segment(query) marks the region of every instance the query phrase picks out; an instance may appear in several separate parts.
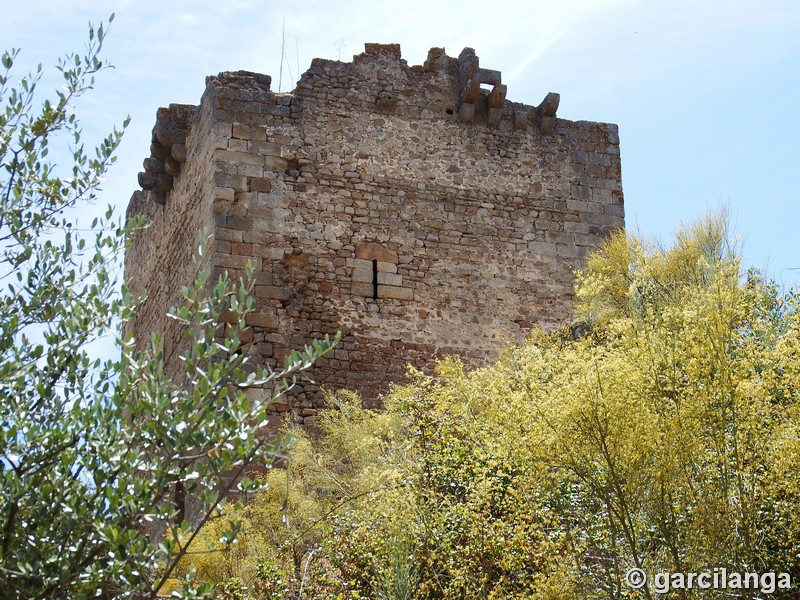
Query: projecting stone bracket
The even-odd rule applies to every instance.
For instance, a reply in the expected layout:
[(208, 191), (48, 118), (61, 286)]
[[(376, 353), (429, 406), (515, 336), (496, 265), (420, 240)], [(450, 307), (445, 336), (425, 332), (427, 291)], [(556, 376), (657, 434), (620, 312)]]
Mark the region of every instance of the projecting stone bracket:
[(551, 92), (544, 99), (539, 106), (534, 108), (514, 104), (512, 118), (512, 126), (514, 130), (521, 131), (526, 130), (529, 126), (538, 126), (540, 133), (544, 135), (554, 135), (557, 121), (556, 112), (559, 105), (560, 98), (559, 94)]
[(157, 112), (156, 123), (153, 129), (150, 150), (152, 155), (143, 161), (144, 171), (139, 173), (138, 178), (139, 185), (148, 192), (151, 199), (162, 205), (166, 203), (166, 195), (173, 187), (175, 178), (180, 174), (182, 165), (186, 160), (187, 153), (185, 143), (191, 116), (196, 107), (190, 105), (172, 104), (167, 108), (159, 108)]
[(553, 135), (555, 131), (556, 119), (556, 114), (560, 101), (560, 95), (557, 93), (550, 92), (536, 109), (536, 113), (538, 118), (540, 133), (547, 135)]
[[(470, 123), (474, 122), (476, 114), (476, 107), (485, 102), (487, 124), (494, 127), (499, 125), (502, 114), (502, 110), (506, 97), (507, 87), (501, 83), (501, 71), (480, 68), (479, 59), (472, 48), (465, 48), (457, 58), (459, 88), (458, 109), (458, 117), (461, 122)], [(493, 86), (487, 95), (482, 93), (481, 84)]]

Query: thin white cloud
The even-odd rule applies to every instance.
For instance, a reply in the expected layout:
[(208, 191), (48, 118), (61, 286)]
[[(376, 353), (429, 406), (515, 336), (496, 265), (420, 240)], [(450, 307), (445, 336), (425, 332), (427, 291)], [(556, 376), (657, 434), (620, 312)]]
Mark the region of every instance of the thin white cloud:
[(568, 2), (543, 3), (537, 6), (537, 10), (531, 19), (534, 24), (533, 30), (525, 37), (532, 40), (530, 47), (522, 59), (510, 69), (505, 81), (509, 83), (514, 81), (530, 68), (533, 63), (539, 59), (550, 49), (572, 31), (581, 30), (599, 14), (609, 11), (615, 11), (622, 7), (634, 4), (633, 0), (629, 1), (623, 0), (577, 0)]

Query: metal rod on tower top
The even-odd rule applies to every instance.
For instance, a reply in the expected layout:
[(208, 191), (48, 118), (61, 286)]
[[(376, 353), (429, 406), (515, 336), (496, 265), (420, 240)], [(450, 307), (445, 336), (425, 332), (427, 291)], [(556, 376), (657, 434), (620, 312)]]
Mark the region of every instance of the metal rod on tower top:
[(279, 70), (279, 82), (278, 91), (281, 92), (282, 90), (282, 75), (283, 65), (285, 53), (285, 16), (283, 20), (282, 33), (281, 56), (281, 60)]

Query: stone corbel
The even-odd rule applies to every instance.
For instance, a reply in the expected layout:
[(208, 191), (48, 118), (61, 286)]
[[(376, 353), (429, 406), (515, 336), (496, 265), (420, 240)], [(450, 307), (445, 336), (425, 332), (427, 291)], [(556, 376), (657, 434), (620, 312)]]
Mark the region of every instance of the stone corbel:
[(486, 99), (487, 122), (492, 127), (499, 125), (507, 90), (506, 86), (501, 84), (501, 72), (496, 70), (484, 69), (479, 68), (479, 60), (472, 48), (465, 48), (458, 57), (459, 96), (458, 101), (458, 115), (461, 122), (470, 123), (474, 121), (476, 103), (482, 98), (481, 89), (481, 84), (492, 85), (492, 89)]
[(557, 93), (549, 92), (541, 104), (537, 107), (536, 112), (539, 123), (540, 132), (545, 135), (553, 135), (555, 131), (556, 119), (556, 114), (560, 101), (560, 95)]

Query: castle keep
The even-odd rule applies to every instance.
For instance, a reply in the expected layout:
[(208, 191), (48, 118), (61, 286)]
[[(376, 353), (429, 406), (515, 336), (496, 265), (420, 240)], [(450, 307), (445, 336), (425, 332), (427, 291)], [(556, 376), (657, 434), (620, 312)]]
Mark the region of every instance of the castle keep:
[[(438, 356), (455, 354), (476, 365), (495, 355), (502, 339), (521, 338), (535, 325), (552, 326), (569, 317), (574, 270), (610, 231), (625, 226), (617, 126), (557, 118), (558, 94), (548, 94), (537, 107), (508, 101), (500, 72), (483, 68), (471, 48), (454, 58), (434, 47), (423, 66), (407, 66), (397, 45), (369, 44), (351, 63), (316, 59), (290, 94), (271, 91), (269, 76), (239, 71), (209, 77), (199, 106), (173, 105), (158, 111), (151, 149), (127, 215), (146, 215), (152, 225), (136, 234), (126, 256), (126, 280), (130, 289), (149, 291), (132, 327), (135, 337), (146, 340), (153, 331), (163, 332), (167, 363), (176, 369), (181, 330), (165, 313), (179, 301), (179, 289), (193, 278), (197, 231), (203, 228), (214, 233), (210, 268), (239, 277), (248, 261), (255, 263), (257, 309), (249, 321), (254, 361), (274, 365), (289, 351), (324, 335), (342, 331), (342, 342), (316, 365), (310, 374), (323, 386), (354, 389), (370, 400), (403, 377), (408, 363), (426, 370)], [(306, 386), (277, 411), (293, 408), (300, 419), (311, 425), (321, 397), (315, 386)]]

